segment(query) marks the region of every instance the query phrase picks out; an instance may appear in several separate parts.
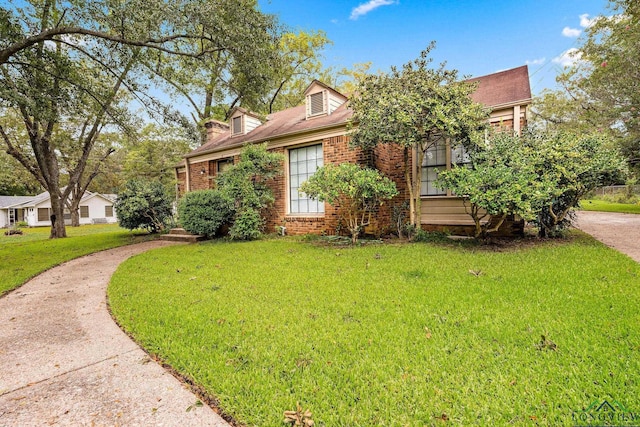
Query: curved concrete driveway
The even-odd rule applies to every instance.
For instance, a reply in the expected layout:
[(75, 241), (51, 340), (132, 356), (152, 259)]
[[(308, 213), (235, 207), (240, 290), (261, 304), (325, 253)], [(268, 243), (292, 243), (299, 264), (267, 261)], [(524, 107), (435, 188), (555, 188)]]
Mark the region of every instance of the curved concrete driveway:
[(611, 247), (629, 256), (637, 262), (640, 262), (640, 215), (619, 213), (598, 212), (584, 211), (578, 211), (576, 226), (583, 231), (591, 235), (598, 240)]
[(154, 241), (100, 252), (71, 261), (43, 273), (0, 300), (0, 426), (62, 425), (135, 426), (229, 426), (209, 406), (196, 406), (197, 398), (169, 373), (154, 362), (118, 328), (108, 313), (105, 296), (107, 284), (118, 265), (131, 256), (169, 243)]

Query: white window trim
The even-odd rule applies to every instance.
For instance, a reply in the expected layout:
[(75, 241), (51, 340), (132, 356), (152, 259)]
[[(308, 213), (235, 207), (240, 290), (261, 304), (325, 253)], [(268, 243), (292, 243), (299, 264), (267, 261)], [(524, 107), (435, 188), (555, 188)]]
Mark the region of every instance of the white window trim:
[[(312, 118), (327, 115), (328, 111), (328, 90), (322, 90), (322, 91), (309, 94), (306, 98), (306, 118)], [(311, 96), (316, 95), (320, 93), (322, 94), (322, 102), (323, 108), (321, 112), (313, 113), (312, 112)]]
[[(245, 120), (244, 119), (244, 115), (238, 115), (240, 116), (235, 116), (231, 118), (231, 133), (232, 137), (235, 136), (243, 135), (244, 133), (244, 124)], [(239, 118), (240, 120), (240, 127), (239, 132), (236, 132), (234, 125), (235, 120)]]
[(321, 212), (304, 213), (300, 212), (291, 212), (291, 183), (290, 160), (290, 152), (293, 150), (319, 145), (322, 147), (323, 159), (323, 166), (324, 164), (324, 145), (322, 141), (315, 141), (301, 145), (286, 148), (285, 175), (285, 195), (286, 199), (285, 214), (286, 217), (300, 217), (325, 218), (325, 209)]

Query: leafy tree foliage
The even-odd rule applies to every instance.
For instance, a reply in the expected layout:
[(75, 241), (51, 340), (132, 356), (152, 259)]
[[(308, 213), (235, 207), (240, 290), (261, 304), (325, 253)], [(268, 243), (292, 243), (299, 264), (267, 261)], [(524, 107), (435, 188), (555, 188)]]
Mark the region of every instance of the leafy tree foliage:
[(435, 46), (433, 42), (417, 59), (404, 65), (401, 70), (392, 66), (391, 73), (366, 76), (359, 84), (357, 94), (349, 101), (354, 112), (351, 140), (354, 145), (366, 148), (382, 143), (397, 144), (404, 149), (404, 169), (405, 178), (410, 195), (410, 221), (412, 225), (419, 224), (421, 211), (420, 199), (421, 171), (425, 151), (434, 144), (446, 138), (453, 138), (461, 143), (469, 145), (480, 135), (488, 114), (480, 105), (473, 102), (470, 97), (474, 89), (474, 85), (458, 80), (458, 71), (445, 69), (444, 63), (437, 68), (431, 68), (432, 59), (428, 55)]
[(147, 124), (138, 132), (124, 138), (122, 149), (124, 156), (122, 167), (123, 179), (128, 180), (136, 178), (161, 182), (168, 189), (175, 180), (174, 167), (184, 155), (193, 148), (193, 142), (183, 133), (179, 127), (162, 126), (157, 124)]
[(448, 188), (463, 198), (467, 212), (475, 222), (475, 237), (482, 237), (499, 229), (508, 214), (516, 214), (527, 220), (537, 222), (542, 236), (557, 234), (557, 229), (569, 222), (571, 209), (578, 206), (580, 198), (600, 185), (606, 185), (621, 179), (625, 172), (624, 161), (602, 136), (578, 136), (567, 133), (532, 131), (520, 136), (504, 133), (497, 134), (487, 141), (478, 145), (470, 154), (471, 167), (454, 167), (450, 170), (440, 172), (437, 184), (442, 188)]
[(314, 78), (321, 78), (322, 65), (320, 52), (332, 43), (323, 31), (301, 31), (297, 33), (284, 33), (278, 42), (278, 56), (275, 63), (270, 65), (271, 69), (272, 88), (267, 98), (265, 112), (270, 113), (299, 105), (304, 101), (304, 91)]
[(545, 197), (540, 199), (536, 206), (537, 222), (541, 236), (552, 236), (569, 223), (571, 210), (579, 206), (580, 199), (597, 187), (623, 182), (627, 173), (627, 168), (624, 160), (608, 139), (599, 134), (580, 136), (568, 133), (530, 133), (523, 140), (529, 150), (535, 153), (537, 180), (545, 191)]
[(233, 216), (233, 201), (226, 197), (226, 194), (218, 190), (201, 190), (187, 193), (180, 201), (178, 208), (178, 214), (180, 219), (180, 223), (184, 229), (191, 233), (212, 237), (218, 234), (222, 226), (230, 222)]
[[(206, 133), (203, 124), (209, 119), (227, 120), (234, 107), (241, 105), (250, 110), (263, 111), (264, 99), (274, 89), (273, 73), (279, 70), (279, 59), (281, 54), (278, 50), (281, 36), (276, 17), (260, 13), (255, 0), (244, 0), (234, 1), (224, 0), (217, 3), (217, 8), (206, 13), (218, 16), (208, 18), (215, 27), (219, 28), (224, 38), (218, 43), (225, 48), (207, 51), (197, 57), (182, 55), (174, 55), (158, 50), (144, 60), (148, 71), (164, 85), (176, 100), (186, 101), (191, 108), (192, 125), (199, 127), (201, 142), (205, 141)], [(201, 44), (201, 40), (191, 40), (192, 48), (196, 49)]]
[(13, 158), (3, 150), (0, 150), (0, 195), (34, 195), (44, 191), (40, 183)]
[(224, 198), (233, 201), (233, 212), (232, 225), (230, 229), (230, 234), (234, 239), (245, 240), (253, 239), (259, 236), (264, 227), (264, 219), (261, 214), (274, 202), (273, 192), (268, 185), (270, 180), (282, 173), (283, 155), (276, 153), (268, 152), (265, 144), (260, 145), (250, 144), (245, 146), (241, 152), (239, 161), (218, 177), (216, 181), (218, 190), (222, 193)]
[(354, 245), (364, 227), (370, 224), (372, 215), (375, 211), (384, 201), (393, 197), (398, 194), (395, 183), (388, 178), (381, 175), (378, 171), (373, 169), (363, 168), (356, 164), (344, 163), (337, 166), (330, 163), (318, 169), (312, 177), (301, 185), (300, 190), (304, 192), (310, 197), (337, 206), (346, 218)]
[[(159, 63), (168, 55), (198, 58), (218, 52), (250, 52), (253, 46), (247, 35), (256, 23), (248, 19), (249, 13), (244, 6), (255, 6), (255, 1), (162, 0), (115, 2), (100, 0), (85, 2), (49, 0), (13, 3), (0, 7), (0, 108), (19, 112), (29, 144), (16, 144), (0, 123), (0, 137), (8, 152), (24, 166), (51, 195), (52, 210), (57, 218), (62, 218), (65, 200), (78, 201), (95, 175), (89, 162), (102, 130), (112, 124), (125, 126), (129, 111), (118, 107), (126, 98), (124, 92), (153, 112), (167, 111), (148, 93), (145, 83), (149, 68), (142, 67), (153, 59)], [(66, 144), (68, 159), (61, 159), (62, 146), (54, 136), (63, 122), (77, 124)], [(66, 237), (66, 232), (63, 221), (52, 222), (51, 237)], [(107, 149), (96, 160), (100, 165), (112, 151)], [(61, 170), (66, 174), (66, 180), (61, 179)]]
[(146, 229), (152, 233), (162, 231), (171, 223), (172, 215), (172, 199), (160, 182), (133, 180), (126, 183), (125, 189), (119, 193), (114, 206), (116, 210), (120, 226), (127, 229), (132, 230), (140, 228)]
[(558, 79), (562, 89), (555, 91), (547, 91), (536, 103), (537, 120), (543, 125), (549, 128), (568, 130), (575, 133), (582, 132), (600, 132), (610, 135), (618, 142), (624, 155), (637, 172), (640, 167), (640, 102), (639, 91), (640, 77), (638, 73), (640, 66), (640, 3), (633, 0), (610, 0), (610, 7), (615, 15), (609, 17), (599, 16), (585, 31), (582, 43), (575, 55), (577, 60), (574, 66), (568, 68)]
[(521, 142), (519, 137), (501, 132), (490, 140), (480, 144), (470, 152), (471, 167), (455, 166), (448, 170), (439, 171), (437, 185), (441, 188), (449, 188), (453, 193), (462, 196), (466, 211), (474, 221), (475, 227), (474, 238), (485, 237), (490, 233), (497, 231), (509, 214), (517, 214), (528, 220), (535, 219), (535, 201), (543, 195), (537, 181), (536, 166), (532, 152)]

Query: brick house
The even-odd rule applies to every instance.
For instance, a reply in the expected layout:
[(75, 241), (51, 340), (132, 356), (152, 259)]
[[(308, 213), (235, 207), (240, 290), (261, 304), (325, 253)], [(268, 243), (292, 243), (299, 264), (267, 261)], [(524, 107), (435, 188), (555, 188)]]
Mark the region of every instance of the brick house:
[[(287, 234), (320, 233), (334, 234), (340, 227), (340, 213), (338, 208), (309, 199), (297, 191), (299, 185), (311, 176), (318, 167), (330, 163), (354, 162), (376, 168), (395, 182), (401, 195), (385, 204), (378, 212), (374, 232), (382, 231), (391, 224), (391, 207), (400, 204), (408, 198), (404, 176), (402, 150), (394, 145), (380, 145), (368, 151), (349, 147), (347, 125), (352, 115), (346, 96), (315, 80), (305, 91), (306, 104), (270, 114), (264, 121), (257, 115), (240, 108), (234, 110), (228, 123), (212, 120), (206, 123), (207, 142), (186, 155), (176, 170), (178, 194), (213, 187), (215, 177), (236, 161), (243, 144), (267, 142), (268, 149), (285, 155), (284, 173), (272, 182), (276, 203), (267, 213), (267, 230), (274, 231), (279, 226), (286, 226)], [(453, 163), (464, 163), (466, 157), (463, 148), (443, 143), (427, 150), (422, 170), (422, 227), (426, 229), (445, 229), (454, 233), (466, 234), (472, 229), (473, 221), (466, 213), (461, 199), (448, 191), (435, 188), (433, 183), (437, 177), (437, 170), (451, 167)], [(519, 133), (526, 124), (531, 97), (527, 66), (512, 69), (472, 79), (479, 86), (471, 98), (491, 109), (490, 124), (501, 129), (510, 129)]]

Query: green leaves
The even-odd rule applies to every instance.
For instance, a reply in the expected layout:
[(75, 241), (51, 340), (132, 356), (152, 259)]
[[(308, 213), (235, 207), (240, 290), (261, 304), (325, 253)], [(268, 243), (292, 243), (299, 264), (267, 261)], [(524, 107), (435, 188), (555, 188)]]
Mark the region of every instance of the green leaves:
[[(400, 69), (393, 67), (389, 74), (370, 75), (363, 78), (350, 102), (353, 113), (350, 136), (352, 144), (364, 149), (387, 143), (396, 144), (406, 149), (416, 149), (418, 153), (416, 164), (421, 164), (421, 153), (438, 140), (450, 137), (466, 145), (470, 145), (481, 137), (488, 115), (481, 105), (472, 101), (470, 96), (475, 89), (475, 85), (458, 80), (458, 71), (446, 69), (443, 64), (436, 68), (431, 67), (430, 51), (436, 46), (432, 42), (421, 54), (419, 58), (406, 64)], [(411, 200), (411, 224), (420, 224), (420, 173), (410, 173), (412, 160), (406, 151), (405, 162), (405, 177)]]
[(157, 182), (147, 182), (134, 180), (127, 182), (125, 190), (119, 193), (114, 206), (116, 210), (120, 226), (127, 229), (132, 230), (139, 228), (147, 229), (148, 231), (153, 233), (164, 230), (169, 223), (172, 217), (172, 201), (170, 196), (166, 192), (161, 183)]
[(398, 194), (395, 183), (388, 178), (383, 176), (376, 170), (361, 167), (357, 164), (343, 163), (337, 166), (330, 163), (318, 169), (312, 177), (301, 185), (300, 189), (310, 197), (340, 207), (341, 213), (346, 216), (349, 229), (352, 235), (352, 241), (355, 243), (364, 226), (369, 224), (372, 212), (385, 200), (393, 197)]
[(264, 221), (260, 212), (274, 202), (273, 192), (268, 185), (268, 181), (281, 174), (283, 155), (267, 151), (266, 144), (248, 144), (243, 149), (240, 155), (240, 161), (219, 176), (217, 180), (217, 191), (221, 192), (223, 198), (232, 201), (232, 225), (229, 233), (233, 239), (250, 240), (259, 237), (264, 226)]
[(521, 137), (505, 133), (497, 134), (470, 153), (472, 168), (455, 167), (450, 170), (440, 172), (437, 184), (442, 188), (450, 188), (454, 193), (463, 197), (472, 206), (468, 211), (476, 224), (476, 237), (498, 229), (489, 229), (489, 223), (483, 221), (489, 215), (504, 217), (508, 214), (516, 214), (529, 221), (536, 220), (541, 228), (551, 232), (566, 219), (570, 209), (577, 206), (580, 198), (598, 186), (609, 184), (623, 178), (625, 171), (624, 161), (616, 152), (608, 147), (605, 139), (599, 136), (578, 136), (566, 133), (538, 132), (529, 132)]

